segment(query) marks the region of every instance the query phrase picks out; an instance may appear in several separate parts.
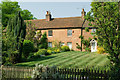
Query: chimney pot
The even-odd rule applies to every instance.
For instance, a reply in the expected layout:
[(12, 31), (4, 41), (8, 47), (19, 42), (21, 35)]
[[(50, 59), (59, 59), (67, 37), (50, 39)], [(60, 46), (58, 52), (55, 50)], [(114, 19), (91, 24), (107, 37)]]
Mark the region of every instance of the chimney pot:
[(51, 15), (49, 11), (45, 11), (47, 12), (46, 17), (46, 21), (50, 21), (51, 19)]
[(85, 18), (83, 17), (87, 14), (86, 13), (84, 10), (83, 8), (81, 13), (82, 15), (83, 20)]
[(48, 15), (48, 10), (47, 13)]
[(84, 8), (81, 10), (84, 11)]

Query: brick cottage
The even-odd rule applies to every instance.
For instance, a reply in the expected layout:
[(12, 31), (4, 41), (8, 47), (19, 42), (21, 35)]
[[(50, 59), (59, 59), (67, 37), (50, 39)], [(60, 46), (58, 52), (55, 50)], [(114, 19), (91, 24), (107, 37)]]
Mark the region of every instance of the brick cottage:
[[(91, 31), (92, 32), (96, 31), (96, 29), (88, 25), (89, 22), (88, 21), (84, 19), (85, 14), (86, 16), (86, 11), (85, 13), (84, 9), (82, 9), (81, 16), (77, 17), (73, 17), (59, 18), (52, 18), (52, 16), (50, 12), (48, 10), (46, 14), (46, 19), (30, 20), (28, 20), (35, 24), (35, 28), (36, 26), (37, 30), (41, 30), (42, 34), (45, 32), (47, 33), (48, 43), (48, 47), (52, 47), (54, 46), (53, 43), (55, 41), (61, 42), (61, 45), (68, 45), (70, 49), (76, 50), (80, 50), (78, 49), (75, 47), (77, 46), (76, 43), (77, 43), (83, 47), (83, 45), (81, 43), (81, 39), (79, 37), (80, 35), (84, 36), (85, 40), (86, 39), (90, 38), (88, 37), (93, 38), (93, 35), (91, 35)], [(97, 46), (96, 41), (95, 43), (91, 45), (91, 52), (95, 52), (97, 50)], [(85, 27), (88, 27), (89, 28), (89, 32), (87, 32), (85, 31)], [(96, 40), (90, 40), (94, 42)], [(83, 49), (80, 51), (84, 51), (84, 49)]]

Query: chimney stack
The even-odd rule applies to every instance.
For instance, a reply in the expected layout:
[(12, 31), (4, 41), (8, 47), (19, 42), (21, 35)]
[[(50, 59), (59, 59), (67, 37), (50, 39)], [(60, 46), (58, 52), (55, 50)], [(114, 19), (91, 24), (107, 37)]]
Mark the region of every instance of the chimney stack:
[(83, 8), (81, 13), (82, 15), (83, 20), (85, 15), (86, 17), (86, 12), (84, 10)]
[(51, 14), (48, 10), (46, 14), (46, 21), (50, 21), (51, 19)]

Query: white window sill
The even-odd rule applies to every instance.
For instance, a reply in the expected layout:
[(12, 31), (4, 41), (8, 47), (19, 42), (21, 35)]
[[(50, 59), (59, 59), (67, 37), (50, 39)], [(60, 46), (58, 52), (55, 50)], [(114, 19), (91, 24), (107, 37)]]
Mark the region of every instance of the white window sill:
[(47, 36), (50, 37), (54, 37), (52, 36)]

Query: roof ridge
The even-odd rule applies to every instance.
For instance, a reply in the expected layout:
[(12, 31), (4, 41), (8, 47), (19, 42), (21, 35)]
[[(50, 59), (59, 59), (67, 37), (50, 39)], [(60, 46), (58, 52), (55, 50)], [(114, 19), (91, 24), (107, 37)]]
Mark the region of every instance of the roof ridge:
[[(75, 17), (69, 17), (57, 18), (51, 18), (54, 19), (63, 19), (74, 18), (83, 18), (81, 16), (77, 16)], [(35, 19), (33, 20), (24, 20), (27, 21), (34, 21), (43, 20), (47, 20), (45, 19)]]

